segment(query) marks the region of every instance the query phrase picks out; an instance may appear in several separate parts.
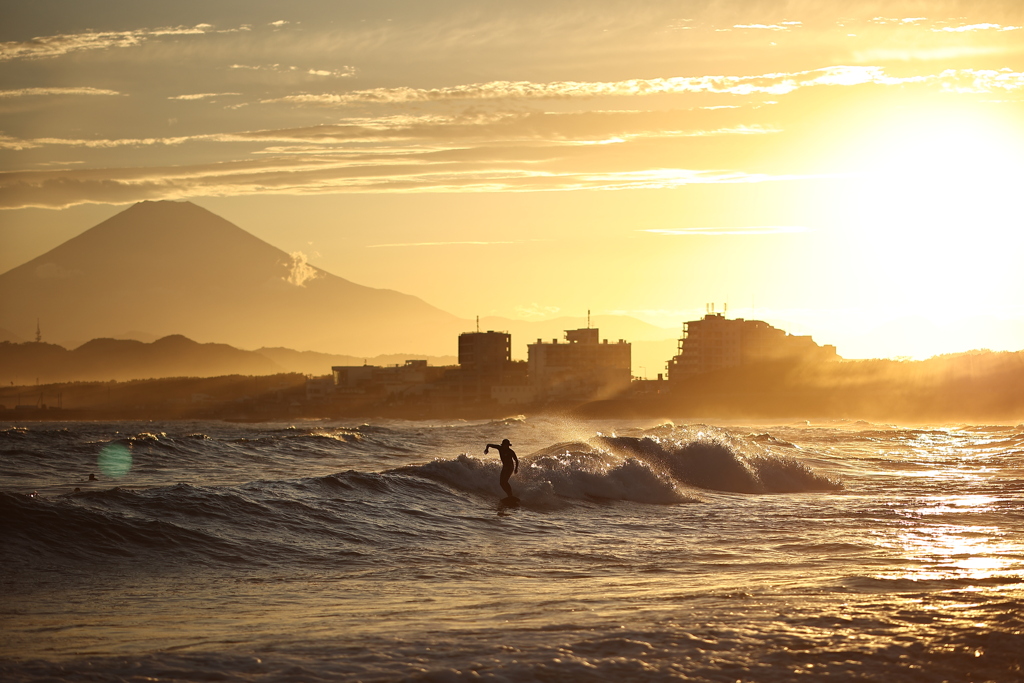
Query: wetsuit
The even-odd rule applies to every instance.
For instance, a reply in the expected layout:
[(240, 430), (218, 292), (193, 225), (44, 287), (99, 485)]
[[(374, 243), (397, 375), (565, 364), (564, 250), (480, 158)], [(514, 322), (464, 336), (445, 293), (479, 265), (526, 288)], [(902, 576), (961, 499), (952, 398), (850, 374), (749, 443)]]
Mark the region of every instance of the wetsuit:
[(502, 468), (500, 476), (500, 486), (510, 498), (513, 496), (512, 490), (509, 483), (510, 476), (518, 470), (518, 459), (513, 449), (508, 445), (504, 443), (500, 445), (488, 444), (485, 450), (485, 454), (490, 448), (494, 448), (498, 450), (502, 463)]

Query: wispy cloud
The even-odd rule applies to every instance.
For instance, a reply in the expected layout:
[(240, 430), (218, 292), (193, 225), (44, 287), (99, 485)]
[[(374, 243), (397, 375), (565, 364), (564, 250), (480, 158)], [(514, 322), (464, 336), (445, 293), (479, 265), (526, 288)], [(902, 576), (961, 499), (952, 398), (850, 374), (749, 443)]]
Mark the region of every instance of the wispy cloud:
[(262, 71), (268, 71), (278, 73), (284, 73), (301, 74), (325, 77), (348, 78), (356, 75), (356, 68), (352, 66), (343, 66), (339, 68), (327, 69), (321, 69), (305, 67), (301, 67), (293, 65), (287, 66), (275, 63), (273, 64), (251, 65), (235, 63), (229, 66), (230, 69), (239, 70)]
[(1014, 31), (1023, 29), (1019, 26), (1004, 26), (999, 24), (987, 23), (954, 26), (950, 26), (930, 29), (935, 32), (947, 32), (958, 33), (993, 30), (996, 31)]
[(0, 136), (0, 149), (32, 149), (47, 146), (74, 147), (101, 149), (124, 147), (141, 147), (161, 145), (166, 146), (178, 145), (191, 141), (199, 140), (226, 139), (226, 136), (195, 136), (152, 138), (92, 139), (45, 138), (19, 139), (8, 136)]
[(912, 25), (929, 21), (927, 17), (890, 18), (880, 16), (871, 19), (871, 23), (882, 24), (893, 24)]
[(944, 90), (967, 93), (983, 94), (1024, 90), (1024, 72), (1015, 72), (1008, 68), (997, 70), (948, 70), (943, 72), (938, 80)]
[(745, 226), (741, 227), (700, 227), (665, 229), (645, 229), (640, 231), (654, 234), (680, 236), (707, 236), (730, 235), (759, 235), (786, 234), (807, 232), (811, 229), (803, 226)]
[(150, 39), (167, 36), (198, 35), (209, 33), (236, 32), (247, 28), (243, 27), (234, 29), (216, 30), (211, 24), (198, 24), (194, 26), (167, 27), (152, 29), (140, 29), (128, 31), (87, 32), (83, 33), (37, 37), (27, 41), (13, 41), (0, 43), (0, 62), (18, 59), (35, 59), (59, 57), (74, 52), (132, 47), (138, 46)]
[(759, 30), (782, 31), (788, 31), (802, 26), (802, 22), (798, 21), (787, 21), (776, 24), (740, 24), (732, 26), (734, 29), (747, 30)]
[(465, 100), (515, 100), (614, 97), (693, 93), (714, 93), (738, 95), (785, 95), (803, 88), (826, 86), (850, 86), (867, 84), (898, 85), (975, 77), (981, 88), (989, 72), (970, 70), (949, 70), (941, 74), (906, 77), (889, 75), (882, 66), (835, 66), (810, 71), (764, 74), (748, 76), (716, 76), (678, 77), (601, 82), (560, 81), (546, 83), (499, 81), (429, 89), (402, 87), (350, 91), (342, 93), (299, 94), (261, 100), (262, 102), (319, 105), (345, 105), (359, 103), (400, 103)]
[[(58, 138), (54, 137), (23, 139), (0, 135), (0, 149), (26, 149), (44, 147), (74, 147), (96, 149), (137, 147), (178, 146), (188, 143), (206, 143), (291, 144), (290, 148), (266, 147), (264, 153), (304, 153), (351, 143), (387, 143), (392, 152), (399, 143), (416, 141), (420, 144), (439, 144), (447, 148), (462, 141), (480, 140), (528, 143), (539, 142), (553, 146), (618, 144), (639, 137), (665, 138), (767, 135), (781, 133), (781, 128), (762, 124), (742, 124), (712, 128), (697, 127), (706, 117), (695, 117), (691, 127), (681, 127), (688, 119), (681, 112), (599, 111), (556, 113), (509, 111), (471, 111), (455, 115), (400, 115), (350, 118), (343, 123), (313, 126), (301, 128), (145, 138)], [(177, 97), (171, 99), (194, 100), (231, 95), (235, 93), (207, 93)]]
[(188, 101), (230, 96), (241, 96), (241, 93), (233, 92), (226, 92), (222, 93), (205, 93), (187, 94), (169, 97), (167, 98), (170, 100), (179, 100)]
[[(679, 187), (692, 184), (716, 184), (757, 183), (799, 179), (805, 176), (753, 174), (730, 170), (661, 169), (596, 173), (566, 169), (565, 147), (559, 155), (541, 149), (541, 156), (512, 145), (505, 150), (485, 149), (470, 153), (457, 149), (454, 154), (432, 151), (386, 155), (377, 151), (342, 155), (301, 155), (181, 167), (76, 169), (0, 173), (0, 208), (65, 207), (83, 203), (124, 203), (156, 198), (175, 199), (199, 196), (233, 196), (255, 194), (282, 194), (295, 195), (349, 192), (427, 192), (440, 193), (647, 189)], [(580, 159), (575, 164), (584, 168), (587, 159)], [(416, 246), (438, 246), (430, 242)]]
[(88, 87), (35, 87), (10, 90), (0, 90), (0, 98), (27, 97), (37, 97), (78, 95), (93, 96), (97, 95), (106, 96), (118, 96), (122, 94), (113, 90)]

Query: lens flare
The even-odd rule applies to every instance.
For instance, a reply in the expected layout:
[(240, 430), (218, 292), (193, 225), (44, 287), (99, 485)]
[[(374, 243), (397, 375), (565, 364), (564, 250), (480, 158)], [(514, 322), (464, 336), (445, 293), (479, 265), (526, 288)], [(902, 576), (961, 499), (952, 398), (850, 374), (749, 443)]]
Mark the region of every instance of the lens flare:
[(132, 455), (129, 448), (121, 444), (111, 443), (103, 447), (100, 452), (98, 458), (98, 465), (100, 469), (105, 475), (116, 478), (120, 478), (126, 475), (130, 471), (132, 464)]

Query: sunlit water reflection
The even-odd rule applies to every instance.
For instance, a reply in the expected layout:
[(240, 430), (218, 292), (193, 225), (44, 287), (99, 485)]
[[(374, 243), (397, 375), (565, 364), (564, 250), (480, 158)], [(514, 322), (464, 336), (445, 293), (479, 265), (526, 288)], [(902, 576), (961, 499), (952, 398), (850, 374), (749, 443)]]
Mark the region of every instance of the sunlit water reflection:
[[(695, 427), (514, 419), (497, 423), (253, 426), (207, 424), (34, 426), (4, 432), (1, 676), (12, 681), (54, 676), (105, 679), (168, 676), (237, 680), (396, 679), (423, 677), (450, 680), (790, 680), (794, 677), (921, 680), (1019, 680), (1024, 642), (1024, 430), (1019, 427), (901, 428), (863, 424)], [(482, 455), (482, 444), (509, 437), (523, 459), (516, 506), (498, 503), (497, 462)], [(132, 469), (117, 480), (84, 481), (111, 442), (132, 451)], [(790, 491), (746, 493), (771, 479)], [(718, 443), (704, 450), (686, 444)]]

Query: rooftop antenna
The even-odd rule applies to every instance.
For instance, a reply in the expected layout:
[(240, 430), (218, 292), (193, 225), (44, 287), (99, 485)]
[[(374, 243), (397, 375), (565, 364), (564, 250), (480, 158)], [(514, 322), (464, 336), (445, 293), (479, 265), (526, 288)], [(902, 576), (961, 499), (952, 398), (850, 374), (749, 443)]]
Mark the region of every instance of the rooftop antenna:
[(37, 318), (37, 328), (35, 338), (36, 343), (40, 343), (42, 339), (39, 318)]
[(479, 315), (477, 315), (476, 318), (476, 332), (478, 333), (480, 332), (479, 319)]
[(728, 308), (728, 304), (726, 303), (722, 305), (724, 306), (723, 312), (726, 314), (727, 314)]
[(587, 314), (587, 328), (589, 329), (591, 326), (591, 313), (590, 309), (588, 309)]

